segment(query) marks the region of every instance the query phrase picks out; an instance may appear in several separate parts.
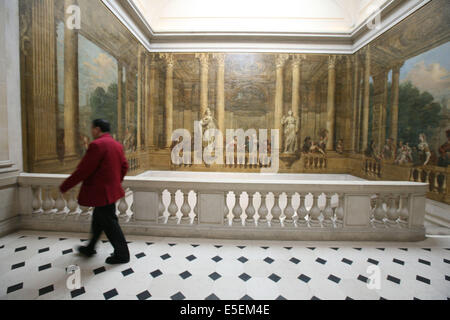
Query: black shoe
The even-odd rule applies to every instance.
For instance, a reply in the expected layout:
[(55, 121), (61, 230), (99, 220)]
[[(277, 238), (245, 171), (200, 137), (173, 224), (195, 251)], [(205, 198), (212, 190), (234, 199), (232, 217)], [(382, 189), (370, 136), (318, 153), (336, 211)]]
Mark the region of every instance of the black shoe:
[(109, 257), (108, 257), (105, 262), (108, 264), (112, 265), (119, 264), (125, 264), (129, 262), (130, 261), (129, 257), (128, 259), (124, 259), (116, 256), (117, 255), (113, 255)]
[(84, 256), (89, 258), (96, 254), (97, 253), (96, 250), (88, 248), (88, 247), (87, 247), (82, 246), (78, 247), (78, 252)]

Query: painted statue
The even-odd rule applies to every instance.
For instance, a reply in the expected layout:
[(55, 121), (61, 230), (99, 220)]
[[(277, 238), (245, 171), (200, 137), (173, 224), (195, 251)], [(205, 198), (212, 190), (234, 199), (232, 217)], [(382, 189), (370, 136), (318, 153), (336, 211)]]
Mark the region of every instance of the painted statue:
[(298, 150), (298, 141), (297, 137), (298, 129), (298, 122), (297, 118), (293, 116), (293, 114), (292, 110), (290, 110), (287, 116), (283, 117), (281, 123), (284, 128), (284, 153), (296, 153)]
[(210, 145), (215, 143), (215, 134), (207, 130), (211, 129), (216, 129), (216, 126), (214, 118), (212, 116), (211, 112), (209, 108), (207, 108), (203, 117), (200, 122), (200, 124), (204, 139), (207, 141), (207, 145)]
[(431, 152), (428, 143), (427, 144), (425, 133), (424, 135), (423, 133), (419, 135), (419, 140), (418, 149), (422, 156), (423, 161), (424, 159), (423, 165), (425, 166), (430, 162), (431, 156)]

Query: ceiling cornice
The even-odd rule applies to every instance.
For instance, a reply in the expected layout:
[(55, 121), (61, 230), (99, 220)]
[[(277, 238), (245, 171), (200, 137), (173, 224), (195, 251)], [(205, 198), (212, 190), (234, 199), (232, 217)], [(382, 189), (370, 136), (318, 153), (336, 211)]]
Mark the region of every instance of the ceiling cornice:
[(234, 32), (220, 33), (172, 32), (155, 32), (133, 3), (129, 0), (101, 0), (111, 11), (133, 34), (144, 46), (149, 52), (275, 52), (308, 53), (353, 54), (427, 3), (432, 0), (388, 0), (380, 10), (381, 23), (378, 28), (369, 28), (367, 23), (374, 20), (374, 15), (370, 16), (350, 33), (259, 33), (255, 32), (243, 33)]

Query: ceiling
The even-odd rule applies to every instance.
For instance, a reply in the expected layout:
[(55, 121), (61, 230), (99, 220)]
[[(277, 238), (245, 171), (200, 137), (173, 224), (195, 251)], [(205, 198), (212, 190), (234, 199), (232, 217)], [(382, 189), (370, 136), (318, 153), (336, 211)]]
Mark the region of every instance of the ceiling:
[(154, 33), (291, 33), (351, 33), (374, 12), (385, 4), (388, 0), (273, 0), (158, 0), (130, 0), (140, 12)]
[(102, 0), (104, 3), (150, 52), (193, 52), (208, 51), (237, 52), (288, 52), (352, 54), (431, 0)]

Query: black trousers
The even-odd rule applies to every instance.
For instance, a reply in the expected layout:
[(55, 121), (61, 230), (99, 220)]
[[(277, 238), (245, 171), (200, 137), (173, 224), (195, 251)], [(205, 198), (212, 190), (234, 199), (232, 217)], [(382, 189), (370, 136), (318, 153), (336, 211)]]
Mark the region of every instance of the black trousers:
[(116, 208), (115, 204), (111, 204), (103, 207), (98, 207), (94, 208), (92, 220), (92, 238), (88, 246), (89, 249), (94, 249), (103, 231), (104, 231), (107, 237), (114, 249), (114, 255), (120, 258), (125, 259), (129, 259), (129, 251), (128, 246), (123, 233), (119, 224), (118, 219), (116, 213)]

